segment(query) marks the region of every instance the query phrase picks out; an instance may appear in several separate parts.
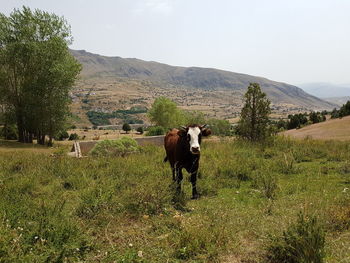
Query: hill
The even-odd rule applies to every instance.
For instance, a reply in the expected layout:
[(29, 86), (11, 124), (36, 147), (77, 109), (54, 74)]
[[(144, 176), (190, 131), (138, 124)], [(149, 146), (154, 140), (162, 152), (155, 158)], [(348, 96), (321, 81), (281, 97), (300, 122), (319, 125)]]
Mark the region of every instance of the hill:
[(325, 122), (310, 125), (300, 129), (295, 129), (287, 131), (282, 134), (289, 136), (300, 139), (306, 138), (306, 137), (314, 139), (329, 140), (350, 140), (350, 116), (339, 119), (332, 119)]
[(348, 84), (340, 85), (329, 83), (306, 83), (304, 84), (300, 84), (300, 87), (306, 91), (307, 92), (315, 96), (322, 98), (326, 100), (325, 98), (340, 97), (350, 96), (350, 85)]
[(341, 97), (333, 97), (325, 98), (323, 99), (331, 103), (338, 105), (338, 109), (340, 107), (348, 101), (350, 100), (350, 96), (345, 96)]
[(83, 99), (85, 103), (77, 108), (83, 106), (83, 111), (89, 110), (110, 112), (117, 109), (126, 109), (132, 106), (149, 106), (157, 96), (166, 96), (174, 100), (182, 107), (189, 110), (200, 110), (209, 116), (230, 119), (235, 118), (240, 111), (242, 104), (242, 97), (250, 82), (257, 82), (267, 94), (272, 103), (275, 113), (284, 114), (301, 111), (331, 109), (337, 106), (308, 94), (298, 87), (264, 78), (210, 68), (188, 67), (177, 67), (155, 62), (150, 62), (133, 58), (107, 57), (87, 52), (83, 50), (71, 50), (71, 52), (83, 66), (80, 80), (74, 92), (73, 97), (77, 103)]

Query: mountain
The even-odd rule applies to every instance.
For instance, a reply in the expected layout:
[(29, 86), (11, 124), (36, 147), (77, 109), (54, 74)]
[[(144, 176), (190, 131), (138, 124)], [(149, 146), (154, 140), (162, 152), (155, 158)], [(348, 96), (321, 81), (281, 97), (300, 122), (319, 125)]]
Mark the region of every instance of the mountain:
[(87, 52), (83, 50), (71, 50), (71, 52), (82, 65), (81, 80), (76, 89), (76, 96), (85, 96), (86, 104), (84, 108), (99, 111), (110, 111), (119, 107), (126, 108), (135, 105), (149, 105), (157, 96), (166, 96), (174, 100), (184, 109), (200, 110), (209, 115), (228, 119), (233, 118), (239, 113), (242, 105), (242, 97), (250, 82), (257, 82), (267, 94), (272, 103), (275, 110), (281, 112), (332, 109), (335, 105), (320, 99), (307, 93), (295, 86), (259, 77), (210, 68), (190, 67), (178, 67), (151, 61), (145, 61), (134, 58), (108, 57)]
[(325, 98), (323, 99), (331, 103), (338, 105), (337, 109), (338, 108), (339, 108), (348, 101), (350, 101), (350, 96), (345, 96), (341, 97), (335, 97)]
[(324, 98), (341, 97), (350, 96), (350, 84), (346, 84), (340, 85), (329, 83), (307, 83), (305, 84), (300, 84), (299, 86), (307, 92), (313, 95), (322, 98)]

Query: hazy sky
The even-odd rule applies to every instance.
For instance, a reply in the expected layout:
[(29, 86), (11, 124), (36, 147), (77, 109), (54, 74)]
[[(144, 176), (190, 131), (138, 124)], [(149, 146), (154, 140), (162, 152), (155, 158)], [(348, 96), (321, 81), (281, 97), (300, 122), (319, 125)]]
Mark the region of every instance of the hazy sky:
[(111, 56), (132, 57), (166, 63), (172, 65), (210, 67), (265, 77), (275, 80), (295, 84), (314, 82), (350, 83), (350, 0), (178, 0), (58, 0), (1, 0), (0, 11), (8, 15), (15, 7), (27, 6), (52, 12), (65, 17), (71, 25), (74, 39), (73, 49), (84, 49), (90, 52)]

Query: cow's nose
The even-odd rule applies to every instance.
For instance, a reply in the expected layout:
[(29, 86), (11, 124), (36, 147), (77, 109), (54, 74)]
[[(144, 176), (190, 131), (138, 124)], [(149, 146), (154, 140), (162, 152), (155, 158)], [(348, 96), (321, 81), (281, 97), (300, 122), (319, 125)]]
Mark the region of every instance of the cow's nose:
[(194, 153), (198, 153), (199, 151), (199, 147), (192, 147), (192, 152)]

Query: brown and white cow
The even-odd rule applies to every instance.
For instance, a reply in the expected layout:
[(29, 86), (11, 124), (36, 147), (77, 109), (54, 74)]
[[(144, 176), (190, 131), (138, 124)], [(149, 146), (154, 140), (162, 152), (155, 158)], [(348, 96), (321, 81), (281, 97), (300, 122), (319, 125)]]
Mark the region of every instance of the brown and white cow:
[(180, 191), (181, 189), (181, 182), (183, 178), (182, 169), (184, 168), (187, 172), (191, 174), (190, 180), (192, 184), (192, 198), (194, 199), (198, 198), (198, 194), (196, 188), (197, 175), (199, 166), (200, 152), (200, 148), (201, 140), (202, 136), (207, 136), (211, 134), (211, 130), (205, 127), (206, 125), (201, 126), (197, 125), (189, 125), (191, 126), (183, 127), (180, 129), (173, 129), (167, 133), (164, 139), (164, 145), (166, 152), (166, 156), (163, 162), (169, 161), (172, 170), (173, 180), (178, 183), (177, 190)]

